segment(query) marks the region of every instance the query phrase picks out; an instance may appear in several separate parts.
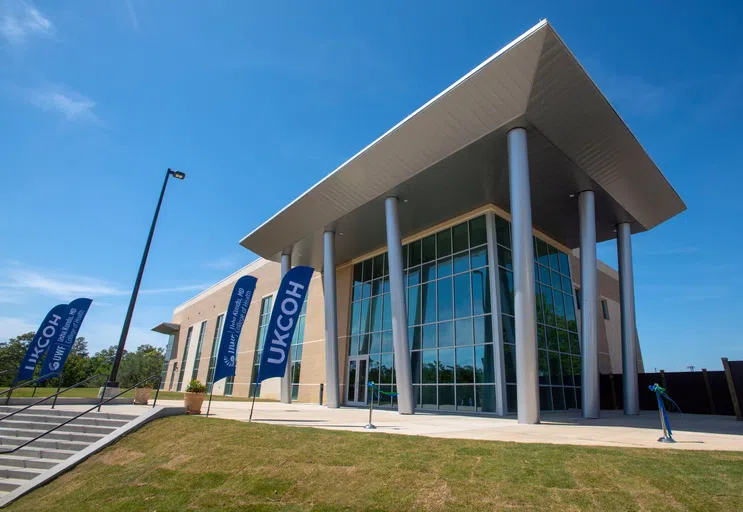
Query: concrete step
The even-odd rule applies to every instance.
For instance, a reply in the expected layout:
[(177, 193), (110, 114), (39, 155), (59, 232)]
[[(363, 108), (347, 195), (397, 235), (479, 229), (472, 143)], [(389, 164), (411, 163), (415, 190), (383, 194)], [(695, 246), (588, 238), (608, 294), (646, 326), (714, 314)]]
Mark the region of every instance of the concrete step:
[[(29, 415), (52, 416), (69, 418), (78, 415), (86, 409), (74, 410), (63, 409), (57, 408), (51, 410), (50, 406), (43, 405), (29, 408), (18, 414)], [(131, 421), (139, 415), (135, 415), (105, 412), (105, 406), (103, 406), (101, 412), (93, 411), (86, 414), (85, 418), (90, 418)], [(6, 415), (22, 408), (18, 406), (0, 406), (0, 420), (2, 415)]]
[(0, 460), (0, 481), (10, 478), (25, 480), (30, 480), (40, 475), (45, 470), (29, 468), (18, 468), (4, 465), (2, 460)]
[[(115, 430), (119, 427), (107, 426), (101, 426), (79, 425), (75, 421), (59, 428), (56, 432), (69, 432), (89, 434), (96, 434), (105, 435)], [(45, 423), (40, 423), (29, 421), (16, 421), (14, 417), (13, 419), (9, 420), (0, 421), (0, 428), (10, 428), (32, 430), (41, 433), (50, 429), (53, 425)]]
[(37, 460), (52, 461), (60, 461), (65, 460), (71, 456), (74, 455), (75, 451), (49, 448), (41, 448), (28, 446), (28, 447), (21, 448), (11, 454), (3, 454), (2, 457), (7, 457), (11, 456), (20, 457), (25, 457)]
[(0, 455), (0, 465), (23, 468), (43, 469), (50, 469), (60, 462), (58, 460), (42, 459), (38, 459), (8, 454)]
[(0, 480), (0, 491), (9, 492), (26, 483), (28, 481), (24, 479), (7, 478)]
[[(77, 441), (90, 444), (102, 438), (104, 436), (100, 434), (89, 434), (54, 431), (45, 435), (43, 439), (50, 439), (70, 441)], [(0, 426), (0, 436), (12, 437), (33, 438), (45, 432), (47, 430), (35, 429), (19, 429), (7, 428)]]
[[(27, 414), (28, 410), (4, 420), (0, 420), (0, 424), (6, 421), (22, 421), (58, 425), (70, 419), (69, 417), (51, 416), (36, 414)], [(86, 416), (73, 420), (70, 424), (97, 426), (113, 427), (117, 428), (126, 424), (132, 420), (112, 419), (90, 417)]]
[[(51, 439), (41, 438), (41, 439), (34, 441), (27, 446), (31, 448), (40, 448), (72, 451), (76, 452), (83, 449), (91, 443), (87, 443), (72, 441), (60, 441)], [(14, 437), (0, 436), (0, 454), (24, 443), (31, 440), (33, 438)]]

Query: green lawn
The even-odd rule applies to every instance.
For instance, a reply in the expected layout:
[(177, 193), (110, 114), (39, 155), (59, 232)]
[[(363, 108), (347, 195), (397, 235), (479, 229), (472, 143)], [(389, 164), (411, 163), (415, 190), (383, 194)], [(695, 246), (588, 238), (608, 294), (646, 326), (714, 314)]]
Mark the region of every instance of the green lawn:
[[(77, 397), (94, 398), (98, 396), (99, 388), (74, 388), (59, 396), (60, 400), (66, 397)], [(182, 400), (184, 394), (179, 392), (165, 391), (160, 391), (158, 399), (175, 400)], [(33, 393), (33, 387), (21, 388), (13, 391), (12, 397), (31, 397)], [(54, 394), (58, 388), (44, 387), (42, 388), (37, 388), (35, 396), (40, 398)], [(245, 397), (234, 397), (213, 395), (213, 401), (249, 401), (252, 399)], [(126, 397), (134, 397), (134, 391), (131, 391), (121, 396)], [(151, 399), (154, 399), (156, 389), (151, 391)], [(6, 395), (0, 396), (0, 404), (2, 403)], [(257, 401), (268, 401), (263, 399), (257, 399)], [(1, 392), (8, 388), (0, 388)]]
[(9, 506), (12, 511), (230, 511), (461, 510), (465, 511), (522, 510), (740, 510), (743, 497), (743, 453), (644, 449), (622, 449), (438, 439), (388, 434), (330, 431), (181, 416), (156, 421), (95, 456), (60, 478)]

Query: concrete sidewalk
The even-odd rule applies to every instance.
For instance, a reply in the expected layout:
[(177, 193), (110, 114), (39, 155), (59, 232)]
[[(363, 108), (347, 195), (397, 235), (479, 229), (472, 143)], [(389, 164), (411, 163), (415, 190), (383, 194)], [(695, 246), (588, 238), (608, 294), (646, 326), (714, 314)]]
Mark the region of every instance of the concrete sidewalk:
[[(658, 443), (657, 439), (662, 435), (657, 412), (644, 411), (637, 417), (624, 416), (621, 411), (601, 411), (601, 418), (597, 420), (581, 420), (579, 413), (543, 413), (541, 425), (520, 425), (514, 416), (505, 417), (420, 413), (404, 416), (390, 410), (374, 410), (373, 422), (377, 429), (369, 432), (362, 428), (368, 423), (368, 409), (346, 407), (334, 410), (318, 405), (298, 403), (288, 405), (268, 402), (256, 402), (253, 421), (288, 426), (298, 426), (375, 433), (387, 433), (436, 437), (518, 442), (669, 449), (714, 450), (743, 451), (743, 423), (730, 416), (686, 415), (670, 414), (670, 421), (677, 444)], [(247, 421), (250, 413), (250, 402), (213, 402), (211, 406), (210, 417)], [(162, 400), (162, 406), (181, 404), (182, 402)], [(201, 412), (206, 413), (206, 403)]]

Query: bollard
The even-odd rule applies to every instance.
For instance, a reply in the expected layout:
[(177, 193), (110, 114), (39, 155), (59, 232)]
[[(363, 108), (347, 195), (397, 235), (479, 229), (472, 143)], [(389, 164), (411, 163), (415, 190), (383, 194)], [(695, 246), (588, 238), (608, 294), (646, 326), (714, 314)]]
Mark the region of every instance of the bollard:
[(323, 405), (323, 398), (324, 384), (322, 383), (320, 383), (319, 388), (319, 405)]
[(672, 437), (672, 432), (663, 401), (663, 398), (667, 396), (664, 388), (655, 383), (654, 385), (648, 386), (650, 390), (656, 393), (659, 409), (660, 420), (663, 433), (663, 437), (659, 438), (657, 442), (668, 443), (673, 443), (677, 442)]
[(368, 397), (369, 401), (369, 420), (368, 424), (363, 428), (366, 430), (375, 430), (376, 426), (373, 425), (372, 420), (373, 407), (374, 397), (374, 386), (375, 386), (373, 381), (368, 381), (369, 395)]

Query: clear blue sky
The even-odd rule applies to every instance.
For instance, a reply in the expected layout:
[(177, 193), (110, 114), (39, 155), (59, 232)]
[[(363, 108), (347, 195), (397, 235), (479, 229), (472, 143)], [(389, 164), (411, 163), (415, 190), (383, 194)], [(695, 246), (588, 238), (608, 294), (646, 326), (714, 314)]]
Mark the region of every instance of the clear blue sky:
[[(186, 181), (170, 183), (130, 336), (130, 348), (145, 342), (163, 345), (166, 339), (148, 329), (171, 318), (173, 307), (255, 258), (237, 244), (240, 238), (398, 121), (544, 17), (551, 21), (689, 206), (687, 212), (634, 240), (638, 323), (646, 369), (721, 368), (720, 356), (743, 359), (741, 272), (743, 159), (743, 44), (737, 32), (743, 16), (738, 2), (611, 3), (503, 2), (266, 2), (128, 1), (28, 2), (0, 0), (0, 331), (2, 339), (35, 328), (51, 305), (84, 294), (96, 299), (82, 330), (93, 352), (116, 342), (165, 168), (174, 167), (189, 173)], [(598, 256), (615, 266), (615, 244), (601, 244)]]

